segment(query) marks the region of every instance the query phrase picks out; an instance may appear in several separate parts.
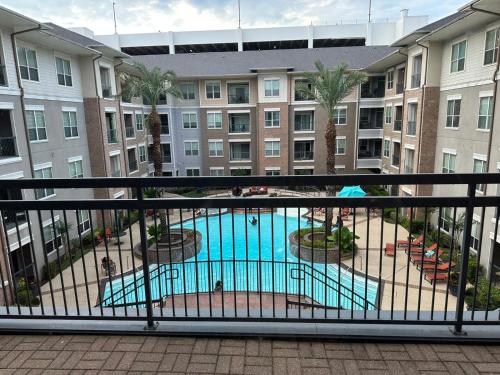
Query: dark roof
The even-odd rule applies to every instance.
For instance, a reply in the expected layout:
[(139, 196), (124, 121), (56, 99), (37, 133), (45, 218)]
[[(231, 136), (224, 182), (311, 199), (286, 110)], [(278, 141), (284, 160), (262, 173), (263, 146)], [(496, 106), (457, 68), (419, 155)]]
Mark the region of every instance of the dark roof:
[(371, 46), (358, 46), (356, 47), (344, 47), (274, 50), (229, 52), (220, 52), (162, 55), (154, 55), (134, 56), (133, 60), (144, 64), (148, 67), (159, 67), (165, 70), (172, 70), (180, 77), (196, 77), (250, 74), (253, 69), (287, 69), (299, 72), (315, 70), (314, 62), (320, 61), (329, 68), (336, 66), (344, 61), (353, 70), (363, 69), (398, 49), (382, 46), (377, 47)]
[(53, 23), (44, 23), (52, 29), (46, 31), (55, 36), (69, 41), (80, 45), (88, 48), (95, 47), (104, 47), (105, 45), (100, 42), (75, 32), (62, 27)]
[(456, 20), (460, 19), (469, 15), (473, 11), (459, 11), (429, 24), (418, 29), (413, 32), (414, 33), (429, 33), (434, 31), (451, 23)]

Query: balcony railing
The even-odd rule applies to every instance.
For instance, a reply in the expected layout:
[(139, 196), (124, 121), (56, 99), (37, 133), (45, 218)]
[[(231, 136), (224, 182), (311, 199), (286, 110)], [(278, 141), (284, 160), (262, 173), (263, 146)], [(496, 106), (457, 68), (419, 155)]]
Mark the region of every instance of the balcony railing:
[(404, 91), (404, 83), (397, 83), (396, 86), (396, 94), (402, 94)]
[(362, 129), (382, 129), (383, 127), (383, 126), (382, 122), (373, 121), (367, 120), (360, 120), (360, 124), (359, 128)]
[(394, 131), (401, 131), (402, 127), (402, 120), (397, 120), (397, 118), (394, 122), (393, 132)]
[(314, 152), (312, 151), (295, 151), (294, 154), (294, 159), (295, 161), (310, 160), (314, 160)]
[(235, 95), (231, 94), (228, 95), (228, 104), (245, 104), (249, 103), (249, 94), (247, 93), (243, 94), (239, 94)]
[(126, 138), (134, 138), (135, 136), (135, 131), (133, 127), (125, 127), (126, 134)]
[(411, 77), (411, 87), (414, 88), (419, 88), (421, 85), (421, 74), (413, 74)]
[(138, 164), (137, 160), (129, 160), (128, 164), (129, 166), (129, 172), (133, 172), (138, 170)]
[[(158, 324), (169, 331), (175, 322), (176, 333), (207, 334), (208, 323), (217, 323), (217, 334), (240, 334), (241, 325), (262, 323), (294, 325), (298, 332), (308, 324), (322, 324), (326, 327), (366, 324), (369, 336), (390, 326), (417, 326), (423, 336), (458, 341), (467, 339), (466, 332), (480, 326), (481, 333), (496, 328), (500, 323), (497, 280), (491, 270), (498, 266), (491, 252), (495, 250), (495, 241), (474, 242), (471, 238), (499, 238), (500, 197), (489, 195), (475, 196), (476, 184), (483, 184), (496, 192), (500, 174), (372, 175), (208, 177), (41, 179), (0, 180), (0, 189), (70, 190), (74, 197), (79, 189), (94, 190), (132, 191), (136, 198), (113, 199), (0, 200), (0, 211), (26, 212), (30, 230), (26, 235), (17, 225), (5, 238), (0, 276), (2, 305), (0, 315), (4, 329), (13, 324), (16, 330), (67, 330), (89, 332), (98, 324), (103, 330), (127, 333), (140, 329), (143, 334), (154, 334)], [(360, 185), (367, 191), (370, 186), (442, 186), (444, 193), (433, 196), (374, 196), (361, 198), (326, 196), (324, 188)], [(190, 186), (195, 190), (219, 188), (227, 197), (235, 186), (245, 187), (266, 186), (268, 190), (252, 189), (264, 193), (251, 199), (240, 196), (231, 199), (214, 197), (171, 199), (148, 192)], [(51, 259), (41, 256), (48, 233), (44, 225), (61, 223), (53, 228), (70, 228), (60, 250)], [(32, 245), (28, 249), (38, 271), (30, 274), (17, 257), (16, 245), (23, 234)], [(290, 186), (311, 186), (311, 180), (322, 194), (316, 197), (294, 196)], [(29, 282), (29, 293), (22, 290), (4, 264), (22, 264), (15, 272)], [(90, 230), (84, 234), (78, 225), (72, 225), (82, 212), (88, 214)], [(338, 224), (327, 238), (322, 222), (332, 216)], [(168, 235), (158, 240), (155, 235), (159, 223), (167, 223)], [(447, 194), (446, 186), (462, 186), (467, 193)], [(481, 226), (472, 225), (476, 213), (484, 215)], [(446, 235), (436, 225), (445, 221), (450, 234)], [(42, 279), (42, 266), (50, 270)], [(279, 196), (274, 196), (275, 187), (280, 187)], [(464, 228), (460, 236), (453, 228)], [(471, 244), (478, 247), (475, 252), (470, 251)], [(447, 331), (453, 327), (456, 337)]]
[(248, 152), (242, 151), (244, 152), (231, 152), (230, 156), (230, 160), (233, 161), (239, 161), (246, 160), (250, 160), (250, 154), (249, 150)]
[(238, 124), (230, 124), (229, 131), (229, 133), (249, 133), (250, 131), (250, 124), (246, 123), (242, 123)]
[(117, 132), (117, 130), (115, 129), (108, 129), (107, 132), (108, 140), (108, 144), (114, 144), (118, 143)]
[(4, 158), (5, 157), (13, 157), (17, 156), (16, 140), (15, 137), (0, 137), (0, 157)]
[(416, 135), (416, 121), (408, 121), (407, 134), (407, 135), (414, 136)]

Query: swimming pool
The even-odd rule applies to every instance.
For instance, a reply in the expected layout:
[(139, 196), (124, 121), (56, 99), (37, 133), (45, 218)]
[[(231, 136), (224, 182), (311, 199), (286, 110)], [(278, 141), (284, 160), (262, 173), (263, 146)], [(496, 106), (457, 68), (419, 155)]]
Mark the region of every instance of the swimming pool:
[[(298, 259), (291, 254), (288, 239), (289, 234), (299, 228), (305, 228), (314, 225), (301, 218), (294, 211), (292, 215), (285, 216), (283, 210), (273, 214), (224, 214), (198, 218), (186, 221), (182, 224), (183, 228), (195, 229), (202, 234), (201, 250), (198, 255), (182, 263), (150, 265), (152, 299), (157, 300), (173, 294), (194, 293), (204, 293), (212, 291), (217, 281), (222, 281), (224, 291), (285, 293), (308, 297), (317, 304), (346, 309), (375, 309), (378, 287), (377, 282), (351, 273), (344, 269), (335, 264), (312, 264)], [(107, 283), (103, 296), (103, 306), (145, 301), (142, 271), (124, 277), (123, 284), (121, 277), (112, 281), (112, 286)], [(254, 215), (258, 220), (258, 224), (252, 226), (249, 222)]]

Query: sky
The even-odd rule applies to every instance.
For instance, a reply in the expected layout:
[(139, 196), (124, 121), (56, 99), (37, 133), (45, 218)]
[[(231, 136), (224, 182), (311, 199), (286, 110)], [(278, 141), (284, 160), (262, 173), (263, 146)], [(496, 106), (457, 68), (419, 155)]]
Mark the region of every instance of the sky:
[[(238, 24), (238, 13), (237, 0), (114, 0), (116, 4), (117, 27), (119, 33), (128, 33), (168, 31), (209, 30), (235, 28)], [(367, 22), (369, 0), (241, 0), (241, 22), (243, 27), (286, 26), (297, 26), (311, 24), (326, 24)], [(114, 32), (112, 0), (0, 0), (1, 5), (40, 21), (50, 21), (65, 27), (86, 27), (98, 34), (110, 34)], [(454, 12), (469, 0), (411, 0), (372, 0), (372, 19), (377, 21), (398, 19), (400, 9), (409, 8), (409, 15), (428, 15), (430, 22)]]

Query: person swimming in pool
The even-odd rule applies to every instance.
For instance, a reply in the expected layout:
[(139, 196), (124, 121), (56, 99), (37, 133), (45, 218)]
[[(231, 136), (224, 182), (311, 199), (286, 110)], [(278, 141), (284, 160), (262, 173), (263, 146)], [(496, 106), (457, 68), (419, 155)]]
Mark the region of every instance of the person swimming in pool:
[(250, 222), (252, 225), (256, 225), (258, 222), (258, 220), (254, 217), (256, 216), (253, 216)]

